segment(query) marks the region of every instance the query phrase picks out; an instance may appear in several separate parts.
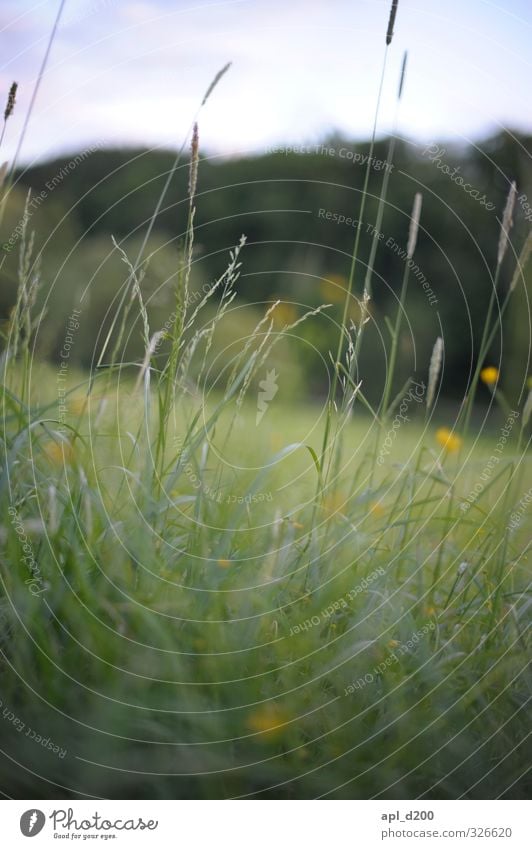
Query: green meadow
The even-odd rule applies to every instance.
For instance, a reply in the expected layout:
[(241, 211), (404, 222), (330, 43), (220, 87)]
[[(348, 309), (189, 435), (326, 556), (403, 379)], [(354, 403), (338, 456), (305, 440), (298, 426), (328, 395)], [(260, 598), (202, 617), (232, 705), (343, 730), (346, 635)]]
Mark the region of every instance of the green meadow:
[[(6, 282), (1, 351), (2, 465), (0, 471), (0, 789), (12, 798), (311, 799), (522, 799), (530, 795), (530, 544), (532, 520), (531, 433), (532, 400), (526, 332), (532, 235), (518, 218), (518, 185), (509, 178), (485, 229), (486, 253), (463, 260), (469, 242), (443, 218), (430, 185), (444, 186), (441, 197), (457, 187), (425, 161), (394, 197), (395, 171), (371, 166), (406, 152), (374, 134), (355, 171), (356, 190), (324, 180), (316, 212), (328, 208), (339, 240), (332, 265), (318, 264), (314, 250), (327, 248), (325, 230), (291, 241), (285, 218), (278, 218), (269, 240), (257, 226), (258, 209), (287, 214), (314, 204), (310, 179), (295, 177), (281, 206), (275, 179), (258, 199), (251, 161), (224, 165), (241, 171), (243, 199), (253, 198), (255, 219), (243, 212), (211, 254), (201, 209), (210, 202), (212, 223), (227, 226), (232, 206), (201, 190), (203, 170), (197, 123), (179, 153), (169, 156), (139, 208), (129, 197), (148, 181), (143, 156), (135, 157), (115, 213), (127, 231), (91, 232), (90, 205), (115, 208), (103, 178), (84, 192), (81, 169), (58, 181), (73, 196), (63, 210), (59, 186), (47, 208), (51, 230), (42, 243), (14, 165), (4, 172), (0, 216), (5, 247), (0, 266)], [(468, 310), (451, 289), (455, 242)], [(277, 182), (287, 183), (295, 161), (273, 155)], [(341, 209), (371, 227), (339, 228)], [(157, 227), (171, 214), (181, 215), (177, 236)], [(340, 167), (331, 157), (304, 161), (303, 168)], [(200, 112), (228, 70), (224, 66), (207, 89)], [(101, 151), (85, 158), (95, 169), (100, 154), (111, 168), (115, 154)], [(383, 48), (391, 44), (397, 5), (394, 1)], [(451, 240), (444, 258), (429, 234)], [(171, 194), (178, 180), (182, 194), (177, 212)], [(3, 128), (14, 108), (16, 87), (9, 100)], [(405, 56), (397, 99), (400, 106), (406, 65)], [(86, 203), (76, 223), (78, 198)]]

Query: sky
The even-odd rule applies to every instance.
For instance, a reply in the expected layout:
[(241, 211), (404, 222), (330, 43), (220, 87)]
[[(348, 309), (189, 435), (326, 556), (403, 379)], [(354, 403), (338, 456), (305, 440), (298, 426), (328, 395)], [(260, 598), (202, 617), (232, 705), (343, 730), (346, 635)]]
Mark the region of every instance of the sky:
[[(216, 155), (239, 155), (263, 152), (273, 145), (314, 144), (335, 131), (357, 139), (371, 134), (384, 52), (390, 0), (144, 0), (67, 0), (19, 158), (26, 164), (94, 146), (181, 147), (212, 77), (228, 61), (234, 63), (198, 116), (202, 149)], [(403, 52), (408, 49), (408, 71), (397, 124), (398, 134), (422, 142), (479, 140), (504, 128), (532, 133), (531, 86), (532, 0), (400, 0), (393, 40), (387, 54), (378, 130), (382, 134), (393, 130), (397, 87)], [(1, 159), (12, 158), (60, 0), (2, 0), (0, 7), (0, 98), (5, 98), (12, 80), (20, 83), (16, 109), (6, 129)]]

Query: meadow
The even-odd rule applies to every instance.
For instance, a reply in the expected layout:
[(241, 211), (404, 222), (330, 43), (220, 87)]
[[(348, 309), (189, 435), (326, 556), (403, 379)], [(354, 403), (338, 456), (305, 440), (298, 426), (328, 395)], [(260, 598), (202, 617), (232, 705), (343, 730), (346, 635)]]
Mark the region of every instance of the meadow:
[[(422, 194), (414, 192), (403, 237), (405, 257), (396, 260), (395, 302), (383, 325), (386, 372), (375, 399), (365, 388), (375, 377), (358, 369), (365, 336), (371, 329), (377, 237), (363, 266), (357, 229), (343, 293), (336, 345), (324, 356), (312, 349), (327, 378), (326, 392), (310, 392), (298, 370), (299, 353), (316, 339), (330, 303), (294, 310), (276, 299), (258, 317), (239, 303), (236, 286), (246, 264), (246, 237), (236, 242), (214, 282), (201, 291), (194, 281), (196, 189), (201, 176), (198, 131), (193, 127), (188, 166), (187, 223), (171, 278), (172, 308), (165, 326), (153, 326), (150, 299), (144, 287), (154, 255), (148, 238), (165, 198), (164, 188), (138, 252), (131, 257), (126, 239), (110, 246), (124, 268), (106, 327), (94, 328), (94, 357), (90, 370), (70, 363), (84, 315), (83, 298), (74, 297), (59, 354), (50, 362), (38, 355), (38, 339), (46, 330), (48, 298), (27, 216), (20, 231), (17, 298), (4, 329), (2, 392), (0, 659), (0, 788), (13, 798), (526, 798), (529, 793), (530, 536), (532, 499), (529, 446), (532, 391), (527, 385), (510, 404), (500, 383), (505, 358), (494, 359), (493, 343), (513, 294), (523, 283), (532, 240), (509, 251), (518, 188), (510, 183), (500, 222), (495, 266), (487, 276), (483, 330), (460, 403), (440, 397), (447, 327), (433, 339), (432, 354), (404, 378), (404, 338), (409, 322), (407, 296), (418, 240), (422, 239)], [(391, 170), (384, 170), (372, 232), (381, 233)], [(355, 214), (364, 221), (372, 152)], [(128, 359), (129, 334), (141, 339), (143, 356)], [(500, 275), (513, 260), (511, 284), (498, 290)], [(394, 1), (385, 41), (390, 46), (397, 6)], [(205, 102), (227, 69), (223, 69), (206, 92)]]

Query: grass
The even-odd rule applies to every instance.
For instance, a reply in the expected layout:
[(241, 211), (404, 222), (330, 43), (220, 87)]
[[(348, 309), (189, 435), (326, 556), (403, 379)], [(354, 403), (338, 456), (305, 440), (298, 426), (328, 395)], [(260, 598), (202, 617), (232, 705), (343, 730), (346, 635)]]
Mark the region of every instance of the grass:
[[(4, 526), (2, 629), (3, 705), (68, 753), (64, 758), (47, 753), (4, 720), (3, 784), (20, 796), (207, 797), (260, 795), (283, 797), (491, 797), (524, 793), (527, 688), (525, 672), (527, 563), (525, 522), (505, 541), (504, 475), (480, 497), (469, 513), (447, 509), (449, 483), (466, 494), (481, 471), (494, 437), (477, 445), (464, 473), (455, 477), (457, 455), (436, 456), (433, 430), (423, 437), (423, 420), (405, 426), (394, 455), (367, 490), (374, 427), (366, 417), (350, 424), (343, 440), (356, 454), (321, 504), (312, 529), (307, 527), (317, 472), (308, 451), (296, 448), (275, 465), (254, 471), (315, 426), (312, 442), (320, 443), (319, 408), (271, 410), (258, 439), (242, 449), (255, 427), (255, 404), (244, 404), (227, 442), (233, 412), (227, 409), (217, 422), (217, 447), (225, 445), (226, 465), (251, 466), (219, 478), (221, 464), (201, 443), (168, 491), (157, 500), (147, 485), (146, 450), (126, 436), (143, 424), (132, 398), (133, 382), (109, 392), (109, 404), (96, 430), (92, 402), (74, 421), (78, 437), (63, 450), (51, 425), (39, 424), (51, 411), (32, 415), (31, 430), (13, 401), (4, 496), (19, 513), (40, 571), (39, 594), (29, 593), (19, 537), (12, 522)], [(172, 427), (181, 434), (196, 411), (193, 403), (182, 404)], [(432, 579), (444, 529), (448, 532), (440, 577), (435, 588)], [(39, 373), (39, 391), (54, 384)], [(10, 757), (34, 770), (14, 769)], [(416, 477), (413, 457), (424, 452)], [(406, 651), (416, 631), (424, 635)]]
[[(116, 244), (127, 273), (108, 336), (96, 343), (98, 368), (88, 376), (69, 369), (65, 416), (59, 415), (57, 367), (37, 363), (33, 346), (45, 319), (38, 305), (40, 280), (29, 233), (22, 234), (18, 300), (10, 320), (2, 360), (3, 438), (0, 621), (2, 688), (0, 785), (13, 797), (302, 798), (525, 798), (529, 792), (527, 746), (530, 509), (526, 500), (530, 404), (521, 405), (492, 469), (485, 466), (497, 451), (505, 416), (474, 432), (473, 398), (495, 328), (490, 307), (468, 398), (454, 421), (442, 421), (442, 404), (409, 400), (407, 421), (398, 417), (413, 380), (401, 389), (394, 380), (408, 275), (407, 265), (397, 312), (389, 321), (391, 363), (381, 404), (373, 411), (355, 374), (370, 294), (371, 267), (359, 299), (358, 326), (345, 323), (358, 269), (355, 243), (337, 357), (331, 357), (331, 389), (324, 406), (280, 401), (263, 383), (279, 340), (316, 316), (312, 311), (277, 334), (270, 307), (213, 383), (208, 381), (218, 334), (230, 314), (246, 245), (243, 237), (231, 252), (226, 269), (200, 302), (189, 303), (188, 287), (193, 259), (194, 192), (192, 188), (185, 247), (176, 290), (175, 319), (164, 332), (151, 330), (142, 285), (151, 258), (144, 248), (132, 263), (124, 245)], [(130, 317), (136, 314), (146, 352), (143, 363), (126, 364), (123, 353)], [(266, 416), (257, 424), (258, 393), (268, 393)], [(493, 403), (506, 404), (493, 373)], [(387, 182), (380, 194), (376, 222), (382, 222)], [(415, 219), (409, 236), (409, 257), (415, 249)], [(148, 225), (150, 231), (168, 184)], [(505, 240), (512, 217), (505, 213)]]

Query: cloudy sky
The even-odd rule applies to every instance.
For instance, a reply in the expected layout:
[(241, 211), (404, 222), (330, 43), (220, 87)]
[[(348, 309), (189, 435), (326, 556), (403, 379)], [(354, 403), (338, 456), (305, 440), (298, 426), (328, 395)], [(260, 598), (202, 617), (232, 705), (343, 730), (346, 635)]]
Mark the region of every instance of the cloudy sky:
[[(359, 138), (370, 133), (383, 53), (390, 0), (119, 0), (68, 0), (21, 154), (25, 163), (96, 144), (179, 146), (214, 73), (230, 59), (234, 64), (199, 117), (202, 148), (225, 155), (262, 150), (270, 144), (316, 142), (335, 129)], [(479, 139), (503, 127), (532, 132), (530, 79), (532, 0), (400, 0), (394, 39), (389, 51), (379, 129), (382, 133), (392, 128), (396, 87), (404, 49), (409, 51), (408, 75), (399, 121), (399, 133), (427, 141), (437, 138), (459, 140)], [(1, 54), (0, 89), (4, 98), (13, 79), (21, 87), (15, 115), (8, 125), (3, 159), (12, 155), (60, 0), (2, 0), (0, 7)]]

